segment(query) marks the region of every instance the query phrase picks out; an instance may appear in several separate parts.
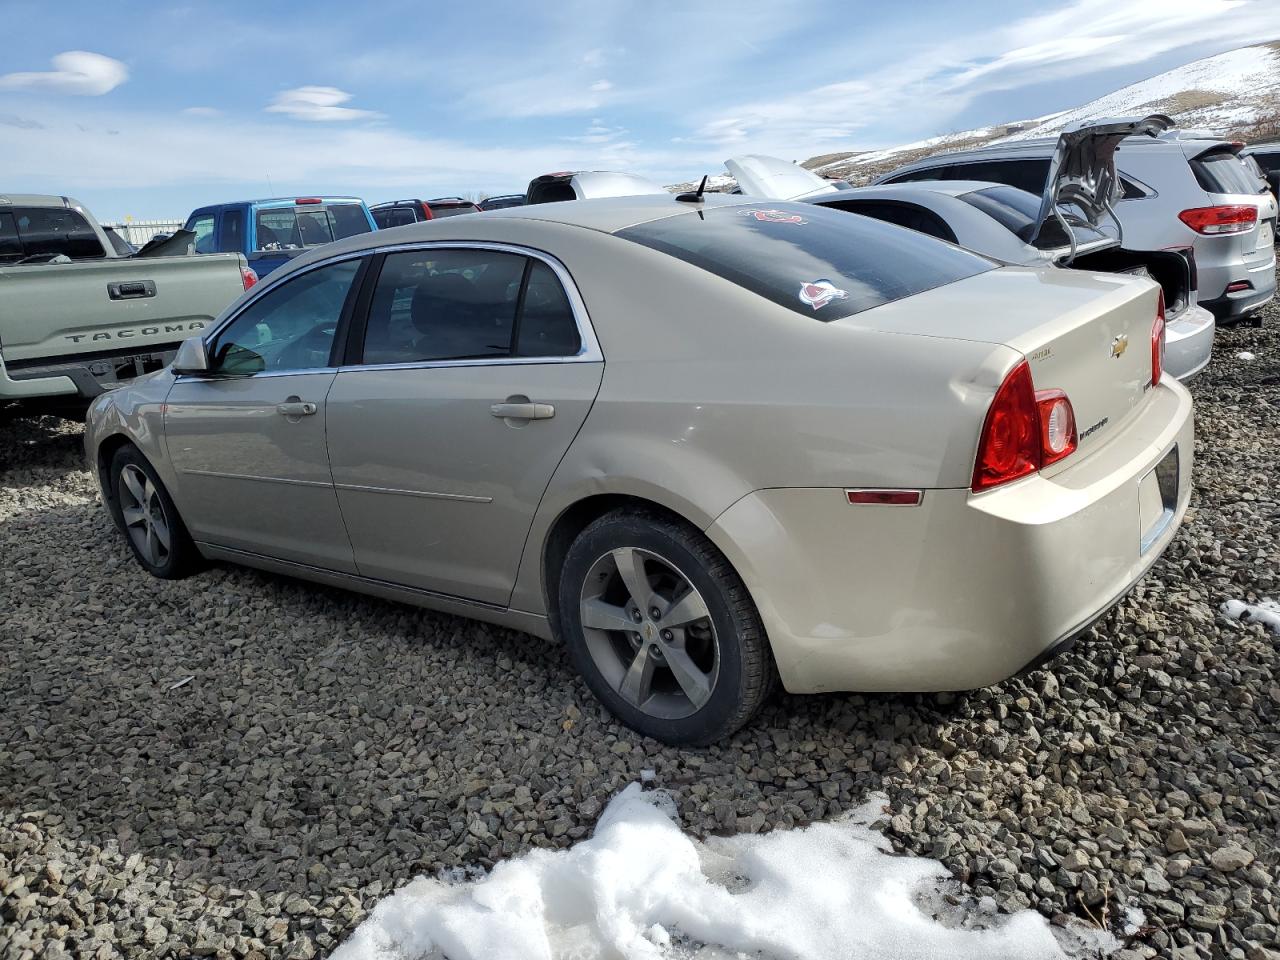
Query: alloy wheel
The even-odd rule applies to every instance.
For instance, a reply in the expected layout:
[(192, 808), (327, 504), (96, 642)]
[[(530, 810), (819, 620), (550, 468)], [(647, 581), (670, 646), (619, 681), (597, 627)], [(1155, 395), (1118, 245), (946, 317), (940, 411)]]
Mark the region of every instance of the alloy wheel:
[(156, 486), (142, 469), (133, 464), (127, 464), (121, 469), (118, 490), (122, 515), (127, 533), (138, 552), (151, 566), (161, 567), (170, 557), (172, 535), (170, 525)]
[(651, 717), (680, 720), (697, 712), (709, 701), (719, 676), (720, 650), (714, 624), (704, 598), (684, 573), (658, 554), (635, 547), (619, 547), (596, 559), (585, 579), (580, 598), (581, 623), (590, 655), (604, 678), (627, 702)]

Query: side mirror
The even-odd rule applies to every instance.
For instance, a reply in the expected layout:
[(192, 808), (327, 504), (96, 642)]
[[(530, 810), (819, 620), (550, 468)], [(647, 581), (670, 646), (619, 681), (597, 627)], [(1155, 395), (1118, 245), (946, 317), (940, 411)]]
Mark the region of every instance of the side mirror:
[(201, 337), (195, 336), (187, 339), (182, 342), (170, 366), (174, 373), (199, 376), (206, 375), (210, 372), (210, 362), (205, 343)]

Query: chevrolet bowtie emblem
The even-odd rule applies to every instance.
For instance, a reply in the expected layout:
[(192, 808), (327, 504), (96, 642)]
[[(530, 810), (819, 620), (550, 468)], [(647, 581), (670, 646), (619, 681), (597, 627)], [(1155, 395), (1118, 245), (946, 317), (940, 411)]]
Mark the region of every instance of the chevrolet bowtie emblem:
[(1124, 354), (1128, 346), (1128, 337), (1124, 333), (1115, 337), (1112, 342), (1110, 350), (1111, 357), (1118, 358)]

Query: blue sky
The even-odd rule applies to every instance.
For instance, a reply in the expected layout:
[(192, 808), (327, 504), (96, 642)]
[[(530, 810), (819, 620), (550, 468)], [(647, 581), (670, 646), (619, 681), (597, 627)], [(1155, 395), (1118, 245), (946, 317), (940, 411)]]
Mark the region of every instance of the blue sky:
[(626, 169), (669, 183), (721, 171), (725, 157), (759, 151), (796, 159), (835, 150), (885, 147), (943, 133), (1058, 111), (1201, 56), (1280, 36), (1280, 4), (1274, 0), (1044, 0), (1030, 5), (981, 0), (913, 0), (903, 3), (797, 0), (756, 3), (471, 0), (465, 3), (415, 2), (140, 4), (0, 1), (0, 22), (21, 44), (6, 44), (0, 54), (0, 191), (75, 194), (102, 218), (182, 216), (201, 203), (275, 194), (350, 193), (376, 200), (476, 191), (517, 192), (540, 172), (584, 167)]

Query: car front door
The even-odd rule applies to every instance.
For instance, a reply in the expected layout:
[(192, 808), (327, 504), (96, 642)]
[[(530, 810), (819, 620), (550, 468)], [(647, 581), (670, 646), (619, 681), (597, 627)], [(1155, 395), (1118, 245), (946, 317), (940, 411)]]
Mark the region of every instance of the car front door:
[(177, 502), (194, 539), (220, 546), (344, 572), (354, 572), (354, 564), (332, 481), (325, 442), (326, 398), (337, 373), (331, 360), (338, 333), (350, 311), (365, 261), (351, 258), (306, 270), (264, 290), (209, 340), (210, 373), (200, 376), (179, 376), (166, 399), (164, 426), (169, 457), (178, 475)]
[(328, 445), (338, 498), (362, 576), (499, 606), (507, 605), (532, 518), (553, 472), (585, 419), (601, 383), (603, 361), (577, 292), (563, 267), (534, 253), (487, 245), (443, 245), (387, 254), (379, 266), (367, 311), (353, 324), (349, 363), (340, 368), (328, 399)]

